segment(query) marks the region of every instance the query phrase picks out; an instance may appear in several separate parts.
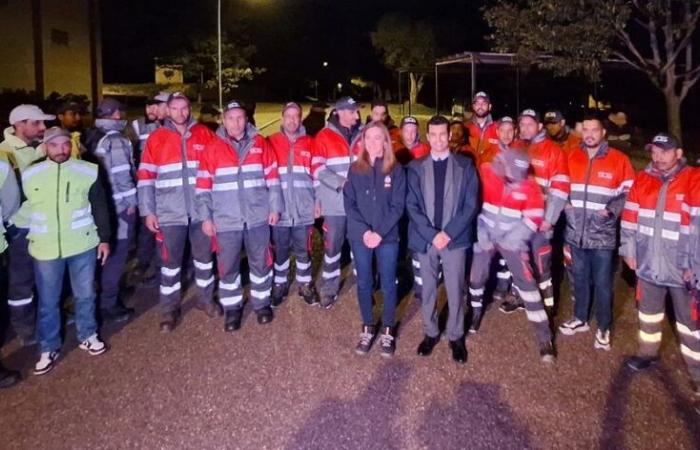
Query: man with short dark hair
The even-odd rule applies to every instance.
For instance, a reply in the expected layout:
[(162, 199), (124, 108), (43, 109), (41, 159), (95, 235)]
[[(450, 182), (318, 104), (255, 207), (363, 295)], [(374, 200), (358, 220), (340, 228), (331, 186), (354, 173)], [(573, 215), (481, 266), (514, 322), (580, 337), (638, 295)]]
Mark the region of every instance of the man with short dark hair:
[(563, 115), (560, 110), (547, 110), (544, 115), (544, 127), (548, 137), (562, 149), (567, 157), (572, 152), (580, 148), (582, 140), (580, 136), (578, 136), (569, 128)]
[(393, 144), (400, 140), (400, 130), (395, 124), (389, 113), (388, 104), (382, 100), (375, 99), (371, 104), (370, 109), (370, 113), (367, 119), (367, 123), (372, 122), (381, 122), (387, 127)]
[(397, 141), (393, 142), (393, 147), (394, 153), (398, 161), (404, 166), (414, 159), (419, 159), (429, 154), (431, 148), (425, 143), (420, 141), (419, 122), (414, 116), (406, 116), (401, 119), (399, 130), (400, 130), (400, 137)]
[(486, 153), (489, 154), (496, 152), (491, 148), (497, 145), (496, 124), (493, 120), (491, 114), (492, 105), (488, 94), (480, 90), (474, 95), (472, 103), (472, 110), (473, 114), (470, 120), (465, 124), (469, 134), (469, 145), (472, 148), (477, 159), (481, 160), (481, 156)]
[[(8, 230), (9, 245), (8, 254), (9, 259), (8, 280), (8, 301), (10, 312), (11, 323), (21, 342), (26, 346), (35, 342), (35, 324), (36, 310), (34, 298), (34, 278), (33, 263), (28, 250), (29, 216), (26, 209), (21, 208), (12, 216)], [(45, 114), (38, 106), (25, 104), (15, 107), (11, 112), (9, 118), (10, 127), (4, 130), (4, 140), (0, 145), (0, 154), (7, 158), (13, 168), (18, 184), (21, 188), (21, 176), (30, 164), (44, 157), (44, 153), (38, 143), (43, 139), (46, 128), (44, 121), (54, 120), (55, 116)]]
[(471, 247), (474, 219), (478, 210), (479, 183), (476, 171), (470, 159), (462, 155), (449, 152), (449, 121), (441, 116), (434, 116), (428, 123), (428, 141), (431, 147), (430, 156), (410, 163), (407, 174), (407, 195), (406, 204), (410, 220), (409, 229), (409, 247), (418, 254), (422, 284), (422, 312), (425, 337), (417, 349), (418, 354), (424, 356), (430, 355), (439, 340), (440, 330), (438, 326), (437, 301), (437, 289), (441, 265), (448, 298), (448, 314), (446, 334), (449, 340), (453, 359), (459, 363), (466, 363), (467, 352), (464, 342), (464, 321), (465, 307), (463, 298), (464, 276), (467, 250)]
[(321, 298), (321, 306), (329, 310), (337, 300), (340, 286), (341, 262), (342, 251), (346, 233), (346, 217), (344, 207), (342, 190), (347, 180), (347, 175), (350, 165), (355, 161), (358, 150), (357, 145), (361, 132), (358, 113), (360, 106), (352, 97), (343, 97), (335, 103), (333, 112), (325, 128), (317, 134), (314, 143), (314, 155), (312, 161), (318, 215), (323, 216), (324, 246), (324, 253), (319, 290)]

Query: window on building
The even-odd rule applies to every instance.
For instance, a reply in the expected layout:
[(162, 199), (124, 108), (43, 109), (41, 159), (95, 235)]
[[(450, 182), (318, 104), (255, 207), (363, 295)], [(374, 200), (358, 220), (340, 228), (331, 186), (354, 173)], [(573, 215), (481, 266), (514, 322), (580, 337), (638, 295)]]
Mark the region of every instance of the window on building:
[(56, 45), (67, 46), (69, 45), (69, 35), (67, 31), (60, 30), (56, 29), (51, 29), (51, 42)]

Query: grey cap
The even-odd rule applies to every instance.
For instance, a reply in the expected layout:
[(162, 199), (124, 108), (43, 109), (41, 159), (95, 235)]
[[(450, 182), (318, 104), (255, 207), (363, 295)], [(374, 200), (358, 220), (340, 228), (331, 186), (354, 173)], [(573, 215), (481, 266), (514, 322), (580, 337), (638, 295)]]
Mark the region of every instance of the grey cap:
[(359, 110), (362, 106), (356, 102), (352, 97), (342, 97), (335, 103), (333, 107), (336, 111), (345, 110)]
[(509, 123), (514, 125), (514, 121), (512, 117), (508, 116), (502, 116), (498, 121), (499, 126), (500, 124)]
[(672, 136), (666, 133), (659, 133), (654, 136), (650, 143), (645, 146), (646, 151), (650, 151), (653, 146), (658, 147), (664, 150), (671, 150), (679, 148), (679, 144), (677, 140)]
[(400, 125), (400, 129), (404, 127), (404, 125), (410, 124), (418, 126), (419, 125), (418, 121), (415, 117), (411, 116), (406, 116), (401, 119)]
[(490, 99), (489, 95), (485, 92), (484, 91), (480, 91), (475, 94), (474, 94), (472, 102), (475, 102), (477, 99), (482, 98), (486, 100), (486, 101), (490, 103)]
[(502, 161), (504, 165), (507, 177), (512, 180), (517, 181), (521, 181), (527, 178), (530, 165), (530, 159), (525, 152), (513, 149), (508, 149), (502, 153)]
[(242, 102), (236, 100), (232, 100), (230, 101), (224, 105), (223, 112), (225, 113), (234, 109), (241, 109), (245, 111), (246, 109)]
[(117, 100), (111, 97), (106, 97), (99, 103), (96, 112), (96, 117), (101, 118), (111, 116), (114, 112), (123, 109), (123, 105)]
[(51, 141), (61, 137), (65, 137), (70, 141), (70, 133), (69, 131), (57, 126), (55, 126), (46, 130), (44, 134), (43, 140), (42, 142), (46, 144)]
[(169, 93), (165, 91), (160, 91), (152, 98), (146, 101), (150, 105), (162, 103), (167, 103), (170, 97)]
[(533, 119), (538, 122), (540, 121), (540, 117), (539, 114), (533, 109), (529, 108), (524, 110), (523, 110), (519, 116), (518, 119), (519, 120), (525, 117), (529, 117)]

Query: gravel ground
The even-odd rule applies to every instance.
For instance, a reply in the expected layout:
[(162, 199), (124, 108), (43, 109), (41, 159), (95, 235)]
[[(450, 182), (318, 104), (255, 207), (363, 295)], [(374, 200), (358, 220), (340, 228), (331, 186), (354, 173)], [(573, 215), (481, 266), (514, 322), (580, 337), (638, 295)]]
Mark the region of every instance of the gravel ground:
[[(593, 349), (593, 331), (571, 337), (557, 336), (558, 359), (554, 366), (542, 365), (524, 313), (505, 315), (491, 307), (479, 334), (468, 339), (469, 361), (464, 367), (453, 363), (444, 339), (429, 358), (418, 357), (414, 352), (423, 335), (417, 302), (407, 295), (400, 308), (401, 326), (396, 357), (384, 361), (376, 348), (365, 358), (352, 352), (360, 330), (359, 313), (350, 281), (336, 307), (329, 311), (308, 307), (294, 294), (280, 308), (272, 325), (260, 326), (249, 311), (240, 332), (224, 334), (221, 319), (210, 319), (192, 308), (191, 295), (186, 302), (183, 324), (171, 335), (159, 334), (155, 289), (140, 288), (129, 302), (137, 308), (138, 317), (124, 327), (106, 327), (103, 332), (112, 350), (94, 359), (77, 349), (71, 326), (59, 363), (52, 373), (40, 377), (28, 375), (19, 386), (0, 392), (0, 448), (101, 449), (145, 448), (156, 449), (190, 448), (195, 449), (345, 449), (582, 448), (687, 449), (700, 448), (700, 417), (694, 411), (688, 379), (673, 332), (666, 326), (661, 364), (645, 373), (633, 374), (624, 366), (624, 358), (635, 350), (636, 320), (632, 290), (619, 276), (616, 281), (615, 324), (611, 353)], [(18, 349), (15, 341), (3, 348), (4, 361), (28, 374), (36, 358), (36, 349)], [(571, 303), (564, 299), (557, 315), (557, 324), (569, 318)], [(562, 298), (569, 297), (564, 285)]]

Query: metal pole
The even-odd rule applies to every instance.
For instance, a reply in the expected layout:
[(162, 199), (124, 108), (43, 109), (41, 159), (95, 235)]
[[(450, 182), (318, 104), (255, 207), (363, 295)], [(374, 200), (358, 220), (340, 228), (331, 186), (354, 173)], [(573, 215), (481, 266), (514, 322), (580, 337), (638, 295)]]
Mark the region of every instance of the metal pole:
[(438, 66), (439, 65), (435, 64), (435, 101), (436, 115), (439, 115), (439, 100), (438, 81)]
[(475, 93), (476, 87), (476, 65), (474, 55), (472, 52), (471, 57), (471, 94), (470, 98), (473, 99)]
[(222, 77), (222, 43), (221, 10), (221, 0), (218, 0), (217, 10), (218, 40), (218, 78), (219, 110), (223, 112), (223, 100)]
[[(411, 115), (412, 113), (412, 102), (410, 93), (409, 92), (408, 109), (408, 114)], [(409, 72), (409, 79), (412, 75), (412, 72)]]
[(520, 74), (519, 65), (517, 65), (516, 68), (516, 116), (520, 114)]

